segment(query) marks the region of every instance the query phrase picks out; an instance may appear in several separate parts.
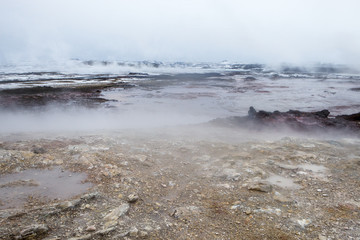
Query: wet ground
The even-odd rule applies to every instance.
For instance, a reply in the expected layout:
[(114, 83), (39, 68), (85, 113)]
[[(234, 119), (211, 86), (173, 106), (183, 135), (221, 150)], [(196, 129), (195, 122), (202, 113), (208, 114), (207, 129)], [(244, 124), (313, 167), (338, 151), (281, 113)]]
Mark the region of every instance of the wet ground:
[[(0, 235), (2, 239), (107, 239), (319, 239), (360, 239), (360, 211), (359, 174), (360, 162), (359, 139), (337, 137), (313, 139), (304, 136), (284, 137), (271, 133), (263, 134), (238, 130), (205, 126), (188, 126), (155, 130), (104, 132), (78, 136), (52, 135), (10, 135), (2, 137), (0, 161), (2, 176), (14, 176), (11, 181), (2, 181), (1, 191), (19, 183), (18, 179), (31, 179), (35, 181), (21, 181), (21, 187), (31, 189), (34, 182), (40, 180), (35, 177), (16, 178), (29, 173), (54, 173), (54, 182), (62, 173), (72, 187), (80, 187), (77, 193), (72, 192), (67, 196), (59, 190), (60, 196), (36, 196), (29, 198), (20, 205), (1, 207)], [(86, 174), (86, 182), (92, 186), (84, 194), (84, 189), (89, 187), (80, 183)], [(60, 186), (64, 183), (58, 178)]]

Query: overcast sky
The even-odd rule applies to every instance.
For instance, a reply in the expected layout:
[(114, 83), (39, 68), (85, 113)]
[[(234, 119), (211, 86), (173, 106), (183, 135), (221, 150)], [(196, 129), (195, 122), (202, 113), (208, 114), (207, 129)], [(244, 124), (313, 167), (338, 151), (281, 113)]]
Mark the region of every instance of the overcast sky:
[(0, 0), (0, 63), (18, 62), (23, 60), (38, 61), (60, 60), (72, 58), (107, 60), (148, 60), (171, 61), (197, 61), (215, 62), (222, 61), (274, 63), (282, 62), (301, 63), (323, 62), (330, 63), (343, 63), (360, 66), (360, 0), (354, 0), (148, 0)]

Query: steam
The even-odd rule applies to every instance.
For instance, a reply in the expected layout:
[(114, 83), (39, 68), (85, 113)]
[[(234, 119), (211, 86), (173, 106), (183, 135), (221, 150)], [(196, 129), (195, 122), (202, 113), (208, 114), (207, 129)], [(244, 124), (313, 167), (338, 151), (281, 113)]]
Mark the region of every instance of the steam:
[(127, 136), (147, 136), (153, 139), (172, 139), (175, 141), (182, 139), (196, 141), (204, 141), (236, 143), (262, 140), (273, 141), (282, 139), (285, 137), (325, 139), (341, 139), (345, 137), (355, 137), (347, 132), (335, 130), (326, 130), (314, 133), (308, 132), (299, 132), (287, 127), (258, 129), (249, 127), (223, 126), (207, 122), (211, 119), (207, 116), (196, 116), (192, 114), (188, 114), (171, 112), (152, 112), (136, 111), (124, 114), (119, 112), (105, 109), (88, 109), (79, 107), (75, 107), (67, 109), (60, 109), (50, 105), (46, 110), (38, 111), (1, 111), (0, 140), (9, 138), (14, 139), (32, 138), (40, 136), (53, 137), (85, 136), (89, 134), (111, 134)]
[(33, 132), (51, 132), (78, 131), (82, 132), (108, 130), (135, 129), (141, 129), (174, 126), (181, 124), (195, 124), (210, 120), (211, 118), (204, 116), (197, 116), (192, 114), (172, 111), (139, 111), (141, 110), (123, 112), (112, 109), (91, 109), (80, 107), (72, 107), (65, 109), (55, 105), (48, 105), (46, 109), (38, 110), (23, 110), (1, 111), (1, 116), (0, 133)]
[(264, 0), (247, 1), (225, 0), (219, 1), (195, 0), (175, 1), (157, 0), (118, 1), (82, 0), (75, 1), (65, 0), (48, 1), (44, 0), (27, 1), (23, 0), (14, 0), (10, 1), (2, 1), (0, 12), (0, 63), (5, 64), (26, 61), (42, 63), (52, 61), (61, 61), (72, 58), (107, 60), (137, 60), (184, 61), (221, 61), (226, 59), (231, 61), (244, 62), (278, 63), (285, 62), (296, 63), (323, 62), (355, 65), (360, 66), (360, 18), (358, 14), (360, 2), (356, 0), (337, 1), (333, 0), (302, 0), (289, 1), (283, 0), (268, 1)]

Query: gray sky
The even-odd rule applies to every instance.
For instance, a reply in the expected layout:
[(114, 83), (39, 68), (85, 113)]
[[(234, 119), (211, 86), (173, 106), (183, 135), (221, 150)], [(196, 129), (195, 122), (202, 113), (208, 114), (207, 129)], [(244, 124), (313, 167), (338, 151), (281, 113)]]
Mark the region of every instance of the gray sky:
[(172, 61), (218, 61), (227, 60), (241, 62), (278, 63), (282, 62), (299, 63), (325, 62), (350, 64), (360, 66), (360, 0), (220, 0), (30, 0), (0, 0), (0, 63), (18, 62), (23, 60), (37, 62), (73, 58), (107, 60), (149, 60)]

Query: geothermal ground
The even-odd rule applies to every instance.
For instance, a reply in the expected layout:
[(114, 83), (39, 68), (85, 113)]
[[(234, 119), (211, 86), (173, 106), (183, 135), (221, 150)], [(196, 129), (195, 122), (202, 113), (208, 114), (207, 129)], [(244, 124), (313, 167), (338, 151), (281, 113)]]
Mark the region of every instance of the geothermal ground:
[[(343, 239), (360, 239), (360, 151), (358, 103), (359, 75), (337, 74), (333, 73), (315, 74), (299, 73), (279, 74), (261, 69), (257, 66), (246, 65), (235, 71), (227, 70), (221, 73), (167, 74), (154, 75), (131, 73), (127, 75), (65, 75), (49, 72), (14, 74), (3, 74), (0, 95), (0, 239), (69, 239), (73, 240), (98, 239)], [(268, 111), (280, 110), (273, 112), (257, 111), (249, 106)]]
[(2, 135), (0, 145), (0, 239), (203, 239), (360, 239), (360, 172), (360, 140), (355, 138), (339, 138), (335, 140), (304, 138), (300, 136), (280, 138), (270, 133), (266, 137), (255, 132), (246, 134), (240, 130), (206, 126), (188, 126), (158, 130), (131, 131), (85, 134), (81, 137), (62, 134), (53, 135), (17, 134)]

